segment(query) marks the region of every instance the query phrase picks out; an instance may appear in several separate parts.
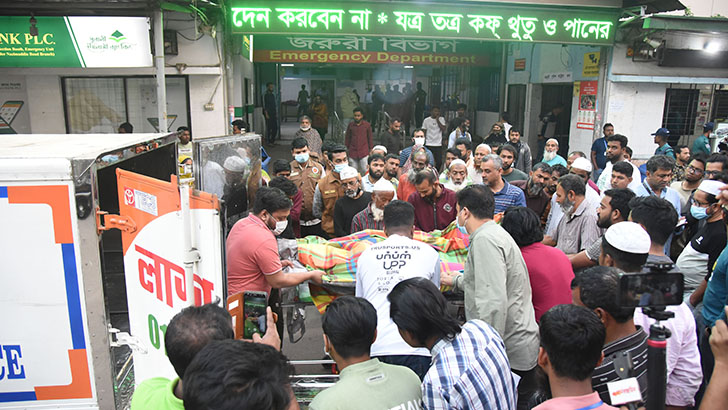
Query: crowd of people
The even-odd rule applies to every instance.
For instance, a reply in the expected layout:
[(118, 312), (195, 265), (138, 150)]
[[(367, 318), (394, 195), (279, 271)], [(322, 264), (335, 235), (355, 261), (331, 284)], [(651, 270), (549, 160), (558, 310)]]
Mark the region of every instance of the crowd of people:
[[(336, 361), (341, 380), (315, 397), (310, 409), (407, 408), (598, 409), (615, 408), (609, 386), (625, 377), (615, 368), (615, 359), (629, 352), (643, 404), (651, 393), (648, 388), (648, 332), (654, 321), (643, 309), (619, 305), (620, 274), (647, 271), (656, 263), (670, 263), (685, 277), (683, 303), (666, 308), (675, 317), (660, 323), (672, 334), (666, 343), (666, 407), (674, 408), (728, 409), (728, 308), (728, 252), (726, 247), (728, 210), (728, 154), (704, 152), (701, 139), (692, 147), (668, 147), (664, 128), (653, 134), (658, 148), (643, 168), (632, 162), (627, 138), (607, 123), (589, 155), (576, 151), (565, 157), (558, 155), (558, 140), (546, 140), (540, 162), (535, 162), (517, 127), (509, 126), (507, 139), (474, 146), (463, 120), (455, 121), (455, 138), (445, 139), (447, 126), (434, 108), (422, 127), (412, 130), (410, 147), (394, 146), (402, 123), (394, 117), (386, 131), (392, 138), (376, 146), (362, 110), (356, 108), (345, 146), (313, 138), (303, 127), (291, 144), (291, 161), (273, 161), (269, 186), (258, 189), (249, 215), (235, 224), (226, 241), (229, 295), (245, 291), (263, 291), (270, 295), (267, 333), (254, 336), (253, 343), (233, 340), (228, 313), (213, 305), (187, 308), (170, 322), (164, 342), (179, 379), (144, 381), (136, 391), (131, 408), (236, 408), (277, 409), (298, 408), (288, 378), (293, 370), (280, 351), (280, 335), (271, 319), (279, 308), (275, 290), (309, 281), (320, 284), (325, 273), (317, 270), (285, 272), (292, 263), (280, 260), (276, 237), (340, 237), (367, 229), (383, 230), (386, 239), (367, 248), (357, 260), (355, 295), (335, 297), (322, 317), (324, 350)], [(463, 272), (441, 272), (439, 255), (431, 246), (413, 239), (415, 230), (430, 232), (454, 226), (469, 240)], [(442, 291), (464, 298), (464, 321), (458, 319)]]

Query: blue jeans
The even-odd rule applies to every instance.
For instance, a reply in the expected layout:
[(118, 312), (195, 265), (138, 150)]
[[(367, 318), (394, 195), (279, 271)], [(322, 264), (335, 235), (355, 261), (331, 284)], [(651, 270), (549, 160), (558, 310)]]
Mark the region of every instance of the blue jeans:
[(421, 381), (429, 369), (431, 361), (431, 357), (427, 356), (409, 355), (389, 355), (387, 356), (381, 356), (375, 357), (380, 361), (388, 364), (404, 366), (409, 368), (418, 375)]

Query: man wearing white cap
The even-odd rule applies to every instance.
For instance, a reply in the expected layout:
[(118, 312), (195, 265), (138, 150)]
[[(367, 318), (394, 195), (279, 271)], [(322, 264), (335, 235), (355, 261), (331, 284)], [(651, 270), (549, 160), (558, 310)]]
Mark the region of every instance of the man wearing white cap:
[(371, 200), (371, 193), (366, 192), (362, 189), (361, 178), (358, 172), (353, 167), (347, 166), (340, 173), (341, 182), (345, 195), (336, 201), (334, 211), (334, 233), (336, 237), (346, 236), (350, 234), (352, 221), (355, 215), (368, 206)]
[[(698, 349), (694, 318), (687, 304), (683, 301), (682, 305), (666, 307), (668, 311), (674, 312), (675, 317), (661, 323), (671, 331), (672, 336), (667, 340), (667, 383), (666, 406), (687, 407), (694, 405), (694, 396), (698, 389), (702, 378), (700, 367), (700, 354)], [(611, 226), (606, 232), (602, 241), (602, 252), (600, 256), (600, 265), (607, 266), (612, 266), (627, 272), (639, 272), (647, 259), (651, 247), (652, 241), (648, 233), (639, 224), (632, 222), (620, 222)], [(646, 333), (654, 321), (642, 313), (642, 309), (636, 309), (633, 318), (634, 325), (640, 326)]]
[[(685, 282), (685, 296), (690, 298), (690, 303), (695, 306), (702, 301), (703, 294), (707, 286), (707, 280), (711, 274), (716, 260), (726, 245), (726, 235), (725, 226), (722, 219), (722, 212), (717, 199), (720, 189), (726, 185), (719, 181), (703, 180), (695, 192), (694, 191), (690, 212), (693, 218), (706, 222), (696, 233), (685, 247), (678, 258), (676, 264), (679, 270), (684, 274)], [(690, 296), (695, 291), (694, 296)]]
[(387, 156), (388, 150), (384, 145), (375, 145), (371, 150), (369, 155), (371, 156), (372, 155), (377, 154), (382, 156), (383, 157)]
[(248, 203), (247, 198), (247, 192), (244, 174), (249, 168), (249, 163), (239, 156), (234, 155), (225, 159), (223, 165), (223, 169), (225, 177), (225, 182), (222, 199), (225, 201), (226, 211), (229, 226), (231, 226), (238, 220), (240, 215), (247, 210)]
[(558, 154), (559, 144), (558, 140), (554, 138), (549, 138), (546, 142), (543, 155), (543, 162), (547, 163), (550, 166), (560, 164), (564, 166), (568, 165), (566, 160)]
[(357, 232), (368, 229), (384, 230), (384, 224), (383, 219), (384, 211), (384, 207), (396, 197), (395, 189), (392, 183), (382, 178), (374, 184), (371, 203), (367, 207), (356, 214), (353, 218), (351, 225), (351, 233)]
[(467, 186), (472, 184), (472, 181), (468, 175), (466, 163), (461, 159), (457, 158), (452, 161), (449, 166), (445, 180), (441, 181), (444, 187), (453, 191), (457, 192)]

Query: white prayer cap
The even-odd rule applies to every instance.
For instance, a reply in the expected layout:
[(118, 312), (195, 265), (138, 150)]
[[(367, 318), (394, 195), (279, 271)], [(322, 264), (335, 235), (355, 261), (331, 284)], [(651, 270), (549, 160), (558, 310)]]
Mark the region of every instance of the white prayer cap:
[(385, 155), (388, 152), (386, 147), (382, 145), (377, 145), (373, 147), (371, 151), (384, 151)]
[(648, 254), (651, 246), (651, 240), (649, 235), (642, 226), (636, 223), (627, 221), (617, 223), (609, 227), (603, 236), (609, 244), (615, 248), (624, 252), (636, 254)]
[(395, 192), (395, 189), (393, 184), (389, 181), (383, 178), (381, 178), (374, 184), (373, 188), (373, 192)]
[(360, 176), (356, 169), (350, 166), (346, 166), (340, 173), (340, 178), (342, 181), (348, 179)]
[(587, 172), (592, 172), (592, 165), (590, 161), (585, 158), (581, 157), (579, 157), (574, 160), (572, 164), (572, 168), (583, 170)]
[(449, 169), (453, 167), (455, 165), (461, 165), (465, 167), (467, 166), (465, 162), (461, 159), (458, 158), (451, 161), (449, 168), (448, 166), (448, 170)]
[(224, 161), (223, 168), (228, 171), (241, 173), (245, 171), (245, 162), (241, 157), (237, 156), (230, 156)]
[(558, 146), (559, 145), (559, 141), (557, 139), (553, 138), (549, 138), (546, 142), (546, 143), (553, 142)]
[(703, 180), (697, 189), (714, 196), (718, 196), (720, 192), (720, 188), (725, 187), (723, 186), (727, 185), (720, 181), (712, 180)]

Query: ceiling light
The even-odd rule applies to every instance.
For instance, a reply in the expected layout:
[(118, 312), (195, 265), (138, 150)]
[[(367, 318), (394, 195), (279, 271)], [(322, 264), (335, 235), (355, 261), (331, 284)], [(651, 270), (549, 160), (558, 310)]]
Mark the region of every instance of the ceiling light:
[(662, 44), (662, 42), (657, 40), (651, 39), (649, 37), (645, 37), (643, 41), (655, 49), (659, 48)]
[(720, 51), (720, 45), (715, 41), (712, 41), (705, 43), (703, 50), (710, 53), (716, 53)]
[(405, 65), (404, 68), (407, 69), (412, 69), (415, 67), (411, 65)]
[(291, 63), (283, 63), (285, 64), (280, 64), (281, 67), (292, 67), (295, 65)]

